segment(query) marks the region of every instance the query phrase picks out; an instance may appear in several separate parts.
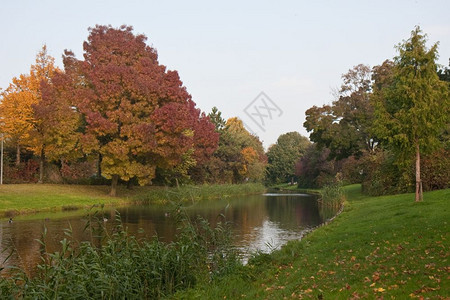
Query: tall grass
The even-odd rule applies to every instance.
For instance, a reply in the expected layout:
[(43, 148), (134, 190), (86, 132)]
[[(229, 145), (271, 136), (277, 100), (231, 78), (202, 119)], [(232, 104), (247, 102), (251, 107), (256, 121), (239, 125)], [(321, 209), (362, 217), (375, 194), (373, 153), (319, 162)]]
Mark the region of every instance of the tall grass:
[[(133, 236), (129, 235), (120, 222), (120, 215), (116, 216), (117, 225), (112, 232), (107, 232), (102, 219), (93, 216), (87, 226), (93, 241), (78, 243), (71, 238), (71, 230), (67, 230), (68, 237), (61, 241), (61, 250), (53, 253), (44, 252), (36, 274), (32, 277), (17, 269), (9, 278), (0, 279), (0, 298), (49, 299), (156, 299), (170, 295), (179, 290), (195, 286), (198, 282), (207, 283), (241, 266), (235, 248), (231, 246), (231, 233), (226, 222), (220, 221), (214, 228), (204, 219), (190, 220), (179, 205), (174, 211), (175, 220), (180, 225), (176, 241), (166, 244), (156, 238), (151, 240), (138, 240)], [(105, 240), (96, 246), (94, 241), (100, 238)], [(42, 243), (44, 250), (46, 244)]]
[(324, 186), (320, 191), (320, 198), (319, 200), (322, 204), (331, 206), (335, 207), (339, 207), (343, 204), (345, 197), (344, 189), (343, 188), (341, 183), (337, 182), (338, 183), (331, 183), (327, 185)]

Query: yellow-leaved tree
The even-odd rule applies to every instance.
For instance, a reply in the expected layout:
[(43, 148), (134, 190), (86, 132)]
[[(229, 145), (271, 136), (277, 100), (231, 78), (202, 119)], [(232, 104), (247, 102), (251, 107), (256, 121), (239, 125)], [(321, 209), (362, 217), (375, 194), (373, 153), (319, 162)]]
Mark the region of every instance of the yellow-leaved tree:
[(33, 126), (33, 114), (32, 105), (36, 103), (37, 99), (34, 94), (34, 93), (29, 90), (29, 76), (25, 75), (22, 75), (17, 78), (13, 78), (12, 82), (6, 90), (2, 94), (2, 100), (0, 104), (0, 115), (2, 119), (1, 125), (1, 131), (9, 141), (15, 145), (16, 149), (16, 165), (20, 165), (21, 153), (21, 148), (25, 146), (30, 137), (30, 133)]
[(21, 148), (25, 147), (30, 150), (36, 155), (40, 157), (40, 183), (43, 179), (45, 154), (45, 142), (42, 134), (43, 128), (41, 120), (36, 117), (36, 107), (42, 102), (42, 92), (41, 87), (46, 84), (51, 84), (51, 79), (55, 73), (60, 71), (55, 67), (54, 58), (48, 55), (45, 44), (37, 55), (35, 64), (31, 66), (29, 74), (23, 74), (18, 77), (13, 78), (12, 82), (6, 90), (2, 94), (3, 98), (0, 104), (0, 115), (2, 118), (1, 129), (5, 134), (16, 146), (16, 165), (20, 164), (20, 158)]

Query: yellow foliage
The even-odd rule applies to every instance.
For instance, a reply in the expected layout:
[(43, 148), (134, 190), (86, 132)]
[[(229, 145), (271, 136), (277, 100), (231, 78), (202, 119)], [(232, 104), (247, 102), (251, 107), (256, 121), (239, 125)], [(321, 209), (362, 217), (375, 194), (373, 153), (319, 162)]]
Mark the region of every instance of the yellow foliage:
[(2, 100), (0, 104), (0, 116), (2, 119), (1, 130), (8, 137), (13, 140), (19, 145), (26, 145), (38, 155), (42, 147), (42, 143), (36, 134), (35, 130), (37, 122), (33, 115), (33, 105), (38, 103), (41, 99), (41, 94), (40, 85), (42, 81), (49, 81), (51, 77), (58, 70), (54, 65), (54, 57), (48, 56), (46, 46), (44, 46), (37, 56), (35, 65), (32, 65), (29, 75), (22, 74), (18, 78), (14, 77), (11, 84), (2, 94)]
[(257, 160), (259, 156), (255, 149), (252, 147), (246, 147), (241, 150), (241, 154), (246, 164), (251, 164)]

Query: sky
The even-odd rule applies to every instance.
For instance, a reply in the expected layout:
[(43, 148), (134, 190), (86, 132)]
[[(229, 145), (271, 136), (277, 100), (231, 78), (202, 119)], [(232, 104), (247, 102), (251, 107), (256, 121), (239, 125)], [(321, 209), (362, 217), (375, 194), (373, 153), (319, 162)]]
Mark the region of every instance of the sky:
[(88, 28), (97, 24), (118, 27), (123, 24), (133, 26), (135, 34), (146, 34), (148, 43), (158, 51), (159, 62), (171, 70), (177, 70), (184, 84), (199, 108), (207, 113), (215, 106), (221, 111), (224, 118), (237, 117), (243, 120), (248, 130), (259, 136), (266, 148), (275, 143), (279, 135), (293, 131), (309, 136), (303, 126), (306, 110), (314, 105), (321, 106), (335, 100), (333, 91), (339, 88), (342, 83), (341, 75), (360, 63), (373, 67), (397, 55), (395, 46), (408, 38), (417, 24), (428, 36), (428, 47), (439, 41), (439, 63), (448, 66), (450, 56), (450, 1), (446, 0), (314, 1), (235, 1), (186, 1), (88, 0), (73, 1), (59, 0), (2, 0), (0, 19), (0, 88), (6, 89), (13, 77), (28, 72), (42, 46), (46, 44), (50, 55), (56, 58), (57, 65), (62, 67), (62, 54), (65, 48), (71, 50), (82, 60), (82, 45), (88, 36)]

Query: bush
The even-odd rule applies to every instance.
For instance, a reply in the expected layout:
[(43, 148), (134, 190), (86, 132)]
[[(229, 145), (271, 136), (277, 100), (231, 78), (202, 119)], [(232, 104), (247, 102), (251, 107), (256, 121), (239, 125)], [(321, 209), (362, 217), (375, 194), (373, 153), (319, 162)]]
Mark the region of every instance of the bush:
[(65, 181), (72, 183), (77, 183), (81, 180), (86, 180), (86, 178), (90, 178), (94, 174), (96, 169), (95, 162), (84, 161), (80, 162), (70, 163), (64, 160), (61, 165), (61, 171), (60, 169), (61, 174)]
[(3, 165), (5, 166), (4, 181), (6, 183), (12, 184), (23, 183), (36, 183), (38, 180), (38, 175), (39, 163), (36, 161), (31, 159), (17, 166), (12, 166), (7, 162)]
[[(366, 161), (363, 168), (364, 172), (364, 180), (362, 186), (364, 193), (372, 196), (410, 192), (414, 191), (415, 183), (415, 161), (411, 161), (402, 165), (397, 164), (394, 156), (388, 152), (384, 151), (380, 151), (375, 154), (365, 157)], [(424, 191), (429, 191), (439, 189), (444, 189), (450, 187), (450, 151), (445, 149), (440, 149), (430, 154), (423, 156), (421, 162), (421, 176)]]
[(397, 164), (394, 155), (386, 151), (379, 151), (374, 154), (367, 156), (364, 165), (363, 172), (364, 170), (364, 180), (362, 184), (362, 191), (366, 194), (374, 196), (392, 194), (411, 192), (414, 188), (413, 181), (414, 171), (413, 164), (409, 163), (401, 166)]
[(424, 191), (428, 191), (440, 189), (445, 189), (450, 187), (450, 150), (441, 149), (431, 154), (424, 157), (422, 161), (421, 176)]

